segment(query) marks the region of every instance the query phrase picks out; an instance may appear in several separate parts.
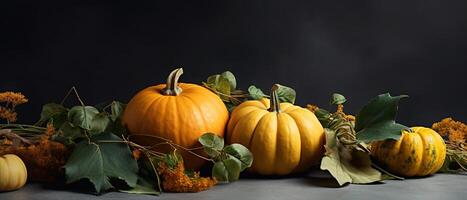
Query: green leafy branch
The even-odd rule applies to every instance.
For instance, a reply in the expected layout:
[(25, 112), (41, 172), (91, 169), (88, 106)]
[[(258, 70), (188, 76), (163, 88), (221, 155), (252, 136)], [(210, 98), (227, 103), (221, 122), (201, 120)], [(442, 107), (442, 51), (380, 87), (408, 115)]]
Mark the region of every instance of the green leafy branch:
[[(129, 145), (142, 151), (145, 156), (160, 161), (168, 160), (166, 159), (167, 154), (157, 151), (155, 147), (163, 145), (167, 145), (171, 147), (173, 151), (185, 151), (202, 159), (213, 163), (212, 173), (212, 177), (214, 177), (221, 182), (232, 182), (238, 180), (241, 172), (250, 167), (253, 161), (253, 155), (247, 148), (239, 144), (233, 144), (224, 146), (224, 139), (212, 133), (204, 133), (198, 140), (202, 146), (198, 147), (192, 148), (187, 148), (177, 144), (168, 139), (152, 135), (141, 134), (131, 135), (134, 136), (139, 136), (152, 137), (162, 141), (162, 142), (154, 144), (150, 146), (142, 146), (129, 141), (130, 139), (127, 140)], [(204, 149), (204, 151), (208, 156), (208, 157), (195, 153), (195, 150)], [(154, 162), (150, 165), (156, 165)], [(171, 160), (175, 159), (168, 159)]]
[[(45, 104), (43, 107), (40, 118), (36, 125), (42, 125), (46, 123), (52, 123), (57, 130), (57, 134), (51, 138), (68, 145), (72, 152), (65, 166), (66, 183), (72, 183), (84, 179), (88, 179), (92, 184), (97, 193), (116, 187), (111, 181), (113, 178), (122, 180), (130, 187), (136, 187), (138, 179), (138, 165), (135, 159), (132, 158), (130, 149), (118, 135), (124, 136), (126, 132), (122, 126), (120, 120), (125, 104), (115, 101), (105, 106), (101, 109), (91, 106), (86, 106), (74, 86), (68, 92), (60, 104), (53, 103)], [(71, 94), (75, 95), (80, 105), (75, 106), (68, 108), (63, 105), (67, 99)], [(105, 142), (107, 141), (116, 141), (114, 142)]]
[(216, 178), (218, 181), (225, 182), (232, 182), (238, 180), (241, 172), (250, 167), (253, 161), (253, 155), (247, 148), (240, 144), (231, 144), (224, 147), (224, 140), (218, 136), (212, 133), (206, 133), (199, 138), (199, 141), (202, 145), (205, 151), (212, 159), (211, 159), (214, 163), (212, 170), (212, 176)]
[[(257, 100), (263, 98), (269, 98), (269, 95), (267, 95), (259, 88), (253, 85), (249, 86), (247, 91), (237, 89), (237, 84), (236, 79), (233, 73), (229, 71), (226, 71), (222, 73), (209, 76), (205, 82), (202, 82), (203, 85), (210, 90), (220, 97), (224, 102), (229, 110), (230, 111), (236, 106), (247, 100)], [(295, 103), (296, 95), (295, 89), (286, 86), (280, 85), (277, 91), (280, 101), (283, 102)]]

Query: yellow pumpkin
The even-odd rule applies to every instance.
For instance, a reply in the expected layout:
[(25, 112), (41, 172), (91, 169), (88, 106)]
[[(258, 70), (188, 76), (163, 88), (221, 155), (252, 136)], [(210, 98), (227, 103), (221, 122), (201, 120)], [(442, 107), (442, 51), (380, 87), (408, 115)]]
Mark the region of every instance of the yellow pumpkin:
[(324, 138), (324, 130), (314, 113), (308, 110), (290, 103), (280, 103), (277, 94), (278, 85), (274, 85), (271, 90), (271, 100), (266, 99), (246, 101), (234, 109), (228, 124), (227, 132), (228, 142), (242, 144), (251, 150), (254, 160), (250, 171), (264, 175), (284, 175), (296, 172), (301, 172), (320, 161), (323, 152)]
[(398, 140), (389, 140), (374, 142), (369, 146), (373, 157), (390, 171), (398, 175), (407, 177), (431, 175), (438, 171), (442, 166), (444, 162), (446, 154), (446, 146), (442, 137), (432, 129), (423, 127), (414, 127), (409, 131), (403, 131), (401, 138)]
[(11, 154), (7, 154), (0, 157), (0, 191), (9, 191), (18, 189), (24, 186), (27, 180), (27, 171), (26, 167), (24, 163), (18, 156)]
[[(158, 137), (168, 139), (186, 148), (191, 148), (199, 146), (198, 139), (202, 134), (209, 132), (217, 135), (223, 137), (225, 128), (228, 121), (228, 110), (220, 98), (212, 92), (205, 88), (196, 84), (178, 83), (179, 78), (183, 72), (183, 68), (178, 68), (171, 72), (167, 80), (167, 84), (162, 84), (149, 87), (141, 91), (134, 96), (127, 105), (122, 118), (123, 123), (127, 128), (135, 141), (140, 144), (145, 145), (155, 145), (162, 142)], [(184, 156), (186, 167), (198, 169), (204, 161), (180, 149), (180, 153)], [(155, 148), (164, 152), (168, 152), (172, 149), (166, 145), (159, 145)]]

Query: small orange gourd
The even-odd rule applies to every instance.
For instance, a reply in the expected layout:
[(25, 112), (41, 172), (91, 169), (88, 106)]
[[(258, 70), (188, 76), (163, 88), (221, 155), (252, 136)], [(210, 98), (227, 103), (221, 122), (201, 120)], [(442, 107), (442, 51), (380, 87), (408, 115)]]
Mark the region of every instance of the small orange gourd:
[[(123, 122), (136, 142), (143, 145), (154, 145), (163, 142), (155, 137), (162, 137), (186, 148), (191, 148), (199, 146), (198, 139), (202, 134), (209, 132), (217, 135), (223, 137), (226, 124), (228, 120), (228, 110), (220, 98), (212, 92), (205, 88), (196, 84), (182, 83), (177, 83), (184, 70), (181, 67), (172, 71), (168, 77), (167, 83), (149, 87), (137, 93), (129, 102), (124, 112), (122, 120)], [(188, 168), (198, 168), (202, 165), (204, 161), (183, 150), (179, 150), (183, 157)], [(168, 152), (171, 148), (163, 144), (153, 147), (164, 152)]]
[(371, 143), (370, 148), (372, 156), (392, 173), (407, 177), (431, 175), (438, 171), (442, 166), (444, 162), (446, 154), (446, 147), (443, 138), (436, 132), (430, 128), (420, 127), (414, 127), (409, 131), (403, 131), (401, 138), (398, 140), (389, 140), (379, 141)]
[(324, 141), (324, 130), (314, 113), (304, 108), (288, 103), (280, 103), (277, 94), (278, 85), (274, 85), (271, 90), (271, 100), (265, 99), (247, 101), (241, 104), (233, 110), (228, 126), (227, 133), (229, 143), (239, 143), (249, 148), (253, 155), (254, 159), (250, 171), (264, 175), (284, 175), (296, 172), (301, 172), (318, 163), (322, 157)]

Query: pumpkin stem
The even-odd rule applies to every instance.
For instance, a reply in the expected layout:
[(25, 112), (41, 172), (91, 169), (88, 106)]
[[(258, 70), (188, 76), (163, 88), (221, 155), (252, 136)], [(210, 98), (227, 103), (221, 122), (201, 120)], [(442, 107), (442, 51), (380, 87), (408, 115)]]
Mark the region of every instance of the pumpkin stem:
[(274, 84), (271, 89), (270, 106), (269, 111), (272, 112), (281, 112), (280, 107), (280, 101), (278, 96), (277, 91), (279, 87), (279, 85), (278, 84)]
[(178, 86), (178, 81), (180, 77), (183, 73), (183, 68), (177, 68), (170, 73), (167, 79), (166, 87), (162, 90), (162, 94), (166, 95), (175, 96), (179, 95), (182, 91), (183, 90), (179, 87)]

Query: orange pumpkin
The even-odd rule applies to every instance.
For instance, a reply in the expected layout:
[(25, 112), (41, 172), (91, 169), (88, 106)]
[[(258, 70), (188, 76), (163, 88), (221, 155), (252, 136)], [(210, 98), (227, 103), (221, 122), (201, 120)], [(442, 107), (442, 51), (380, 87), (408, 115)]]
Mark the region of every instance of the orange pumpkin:
[(297, 172), (304, 172), (312, 166), (320, 161), (324, 148), (324, 141), (325, 137), (323, 128), (316, 116), (311, 111), (289, 103), (280, 103), (277, 93), (279, 86), (275, 84), (271, 90), (271, 99), (264, 98), (259, 100), (253, 100), (244, 102), (235, 108), (232, 113), (227, 129), (228, 139), (230, 143), (238, 143), (243, 145), (250, 149), (253, 155), (254, 159), (252, 166), (249, 171), (263, 175), (285, 175)]
[[(196, 84), (182, 83), (177, 83), (184, 70), (181, 67), (171, 72), (167, 80), (167, 84), (161, 84), (149, 87), (136, 94), (127, 105), (122, 118), (123, 123), (127, 128), (134, 141), (143, 145), (154, 145), (162, 142), (158, 137), (168, 139), (186, 148), (191, 148), (199, 146), (198, 139), (202, 134), (209, 132), (217, 135), (223, 137), (225, 127), (229, 117), (228, 110), (220, 98), (212, 92), (205, 88)], [(185, 151), (179, 150), (185, 160), (186, 167), (197, 169), (204, 163), (204, 161)], [(169, 152), (172, 148), (164, 144), (153, 147), (164, 152)]]

